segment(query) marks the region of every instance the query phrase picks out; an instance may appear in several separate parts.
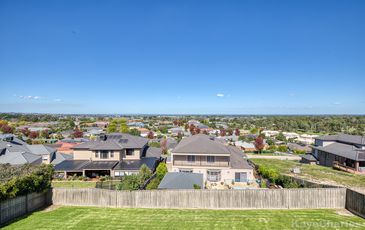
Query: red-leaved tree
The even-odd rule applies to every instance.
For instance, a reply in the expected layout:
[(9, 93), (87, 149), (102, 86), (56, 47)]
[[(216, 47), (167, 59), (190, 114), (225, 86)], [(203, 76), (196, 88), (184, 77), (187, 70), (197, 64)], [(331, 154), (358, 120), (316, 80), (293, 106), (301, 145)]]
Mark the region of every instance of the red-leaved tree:
[(148, 139), (153, 139), (154, 137), (154, 133), (151, 131), (150, 131), (147, 136)]
[(167, 144), (167, 140), (168, 139), (164, 138), (160, 141), (160, 145), (162, 153), (163, 154), (167, 155), (168, 153)]
[(223, 136), (221, 137), (226, 136), (226, 131), (223, 127), (221, 130), (220, 128), (220, 136)]
[(254, 142), (255, 147), (258, 152), (261, 153), (261, 152), (264, 148), (265, 147), (264, 140), (263, 138), (259, 136), (259, 137), (256, 138)]
[(83, 136), (83, 132), (81, 130), (77, 129), (75, 129), (75, 131), (73, 133), (73, 137), (76, 138), (82, 138)]
[(39, 134), (37, 131), (31, 131), (29, 135), (29, 138), (33, 139), (38, 138)]
[(240, 131), (237, 127), (235, 130), (235, 136), (240, 136)]

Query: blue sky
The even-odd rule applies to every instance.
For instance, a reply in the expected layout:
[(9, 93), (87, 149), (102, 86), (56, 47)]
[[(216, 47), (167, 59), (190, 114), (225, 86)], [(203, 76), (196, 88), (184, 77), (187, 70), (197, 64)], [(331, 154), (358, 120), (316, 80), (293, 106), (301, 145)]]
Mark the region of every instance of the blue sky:
[(125, 113), (204, 114), (365, 114), (365, 1), (306, 0), (300, 1), (88, 1), (34, 1), (0, 0), (0, 112), (82, 113)]

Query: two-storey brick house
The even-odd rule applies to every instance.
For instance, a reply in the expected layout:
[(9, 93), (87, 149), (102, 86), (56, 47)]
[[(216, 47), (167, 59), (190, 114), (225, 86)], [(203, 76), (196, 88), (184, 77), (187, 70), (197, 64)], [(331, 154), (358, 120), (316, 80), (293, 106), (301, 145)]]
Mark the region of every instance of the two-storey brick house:
[(172, 166), (171, 169), (172, 172), (183, 172), (202, 173), (205, 181), (212, 182), (223, 182), (227, 183), (236, 182), (246, 182), (254, 180), (253, 169), (244, 158), (244, 155), (241, 150), (233, 146), (227, 146), (215, 140), (215, 138), (202, 134), (192, 136), (182, 139), (180, 143), (172, 150), (171, 159)]
[(59, 172), (64, 172), (65, 177), (72, 174), (83, 175), (89, 177), (93, 177), (105, 175), (115, 177), (124, 176), (122, 175), (137, 173), (140, 167), (144, 164), (148, 166), (153, 171), (160, 158), (161, 153), (159, 149), (148, 147), (148, 139), (128, 134), (114, 133), (112, 134), (102, 135), (99, 139), (83, 143), (73, 147), (73, 160), (65, 161), (55, 166), (55, 170)]

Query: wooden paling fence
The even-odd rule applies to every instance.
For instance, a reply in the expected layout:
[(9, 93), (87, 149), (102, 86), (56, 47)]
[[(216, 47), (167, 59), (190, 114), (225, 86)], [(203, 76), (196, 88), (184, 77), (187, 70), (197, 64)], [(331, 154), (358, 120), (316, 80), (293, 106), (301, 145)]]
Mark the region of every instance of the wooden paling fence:
[(356, 191), (349, 189), (347, 189), (346, 196), (346, 204), (345, 208), (350, 211), (357, 215), (361, 216), (361, 217), (365, 218), (365, 193), (363, 193), (360, 191)]
[(80, 206), (114, 207), (119, 208), (127, 207), (134, 208), (174, 208), (223, 209), (308, 209), (331, 208), (345, 208), (346, 192), (346, 188), (321, 188), (299, 189), (282, 189), (272, 190), (264, 189), (242, 190), (156, 190), (134, 191), (115, 191), (100, 189), (81, 189), (57, 188), (53, 190), (53, 204), (57, 205)]
[(43, 193), (34, 193), (22, 196), (17, 197), (12, 199), (6, 200), (0, 203), (0, 225), (1, 225), (10, 221), (17, 218), (32, 212), (38, 209), (48, 206), (51, 202), (52, 197), (51, 196), (51, 191)]
[(69, 206), (90, 206), (103, 207), (126, 208), (156, 208), (201, 209), (323, 209), (341, 209), (345, 208), (357, 215), (365, 218), (365, 194), (354, 190), (343, 188), (317, 188), (295, 189), (279, 189), (225, 190), (155, 190), (133, 191), (120, 191), (94, 188), (86, 189), (62, 188), (55, 188), (45, 193), (35, 193), (22, 196), (7, 200), (0, 203), (0, 225), (1, 225), (40, 208), (46, 207), (51, 204)]

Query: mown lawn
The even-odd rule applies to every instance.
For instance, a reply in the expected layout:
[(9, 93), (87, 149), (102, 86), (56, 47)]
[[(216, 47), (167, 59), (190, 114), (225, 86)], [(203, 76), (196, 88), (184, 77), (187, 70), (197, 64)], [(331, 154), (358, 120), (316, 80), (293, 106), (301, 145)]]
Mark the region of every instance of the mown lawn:
[(52, 187), (59, 188), (95, 188), (96, 184), (96, 182), (94, 181), (52, 181)]
[[(337, 170), (327, 167), (316, 165), (302, 164), (297, 161), (288, 160), (266, 159), (249, 159), (257, 165), (261, 165), (268, 166), (275, 168), (281, 173), (304, 178), (318, 182), (333, 184), (341, 185), (351, 187), (365, 187), (365, 175), (357, 175)], [(301, 174), (292, 174), (289, 170), (295, 167), (301, 167)]]
[(162, 209), (119, 209), (105, 208), (83, 207), (61, 207), (52, 211), (39, 211), (25, 218), (4, 227), (3, 230), (16, 229), (22, 230), (27, 229), (100, 229), (106, 230), (117, 229), (365, 229), (365, 220), (355, 216), (345, 216), (337, 214), (335, 210), (230, 210), (184, 210)]

